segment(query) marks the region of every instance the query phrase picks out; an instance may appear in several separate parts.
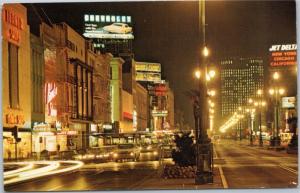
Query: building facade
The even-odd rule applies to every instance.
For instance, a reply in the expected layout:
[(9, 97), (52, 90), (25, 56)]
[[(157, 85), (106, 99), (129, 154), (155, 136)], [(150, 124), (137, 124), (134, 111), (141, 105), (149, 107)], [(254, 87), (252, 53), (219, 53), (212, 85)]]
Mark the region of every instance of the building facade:
[(120, 127), (119, 125), (122, 118), (122, 65), (125, 61), (121, 58), (112, 58), (111, 62), (110, 63), (110, 69), (111, 75), (110, 86), (111, 106), (111, 121), (113, 124), (112, 130), (114, 130), (110, 132), (116, 133), (119, 133), (119, 129)]
[(221, 99), (221, 112), (222, 118), (226, 119), (227, 117), (232, 115), (236, 111), (238, 110), (238, 107), (247, 105), (249, 98), (258, 98), (257, 90), (261, 89), (264, 90), (264, 66), (262, 58), (231, 58), (229, 59), (225, 59), (220, 61), (221, 71), (221, 91), (220, 95)]
[(138, 83), (137, 82), (136, 93), (136, 103), (135, 108), (133, 112), (133, 126), (136, 131), (146, 131), (147, 127), (148, 129), (148, 124), (149, 98), (148, 91), (142, 86)]
[[(2, 109), (3, 113), (2, 117), (3, 125), (3, 158), (6, 159), (23, 158), (27, 158), (31, 156), (31, 140), (32, 110), (31, 101), (32, 96), (31, 92), (32, 88), (31, 79), (31, 62), (30, 58), (31, 54), (30, 45), (30, 30), (27, 21), (27, 11), (25, 7), (20, 4), (4, 4), (2, 11), (2, 78)], [(12, 131), (15, 130), (18, 135), (14, 137)], [(15, 146), (16, 138), (20, 138), (19, 142)]]

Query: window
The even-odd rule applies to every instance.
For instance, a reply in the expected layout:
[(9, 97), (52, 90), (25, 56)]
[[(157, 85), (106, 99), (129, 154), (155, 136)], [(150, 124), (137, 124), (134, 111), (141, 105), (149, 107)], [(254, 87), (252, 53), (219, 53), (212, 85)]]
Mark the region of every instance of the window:
[(127, 16), (127, 23), (131, 23), (131, 16)]
[(89, 21), (89, 15), (84, 15), (84, 19), (85, 21)]
[(111, 22), (115, 22), (116, 21), (116, 17), (115, 16), (111, 16)]
[(93, 23), (94, 19), (94, 15), (90, 15), (90, 21), (92, 21)]
[(8, 52), (9, 72), (9, 100), (10, 108), (19, 108), (19, 80), (18, 57), (18, 48), (17, 46), (10, 43), (8, 44), (8, 48), (9, 54)]
[(106, 16), (102, 15), (100, 17), (101, 22), (105, 22), (105, 17)]
[(100, 21), (100, 17), (101, 16), (97, 15), (95, 17), (96, 22), (99, 22)]
[(106, 22), (110, 22), (110, 15), (106, 15)]
[(125, 24), (126, 20), (126, 16), (122, 16), (122, 22), (124, 22)]

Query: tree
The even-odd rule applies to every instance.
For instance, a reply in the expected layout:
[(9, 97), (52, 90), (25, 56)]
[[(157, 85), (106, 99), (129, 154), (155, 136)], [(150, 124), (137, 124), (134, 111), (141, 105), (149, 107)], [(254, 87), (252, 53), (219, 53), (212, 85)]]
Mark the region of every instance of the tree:
[(174, 162), (180, 166), (190, 166), (195, 165), (196, 158), (195, 153), (195, 146), (193, 143), (193, 139), (190, 135), (190, 133), (183, 133), (183, 134), (175, 136), (176, 150), (173, 150), (172, 153), (172, 158)]

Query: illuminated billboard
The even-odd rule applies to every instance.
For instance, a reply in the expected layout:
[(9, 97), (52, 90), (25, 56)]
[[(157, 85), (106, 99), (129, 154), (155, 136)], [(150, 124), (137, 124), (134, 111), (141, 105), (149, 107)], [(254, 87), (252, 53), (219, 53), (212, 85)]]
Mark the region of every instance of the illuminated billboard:
[(84, 33), (83, 35), (88, 38), (114, 39), (134, 39), (134, 37), (132, 33), (133, 31), (131, 26), (132, 22), (131, 16), (117, 15), (103, 15), (85, 14), (84, 17)]
[(287, 44), (285, 45), (272, 45), (269, 50), (270, 52), (270, 66), (274, 67), (285, 66), (293, 66), (297, 65), (297, 45), (295, 44)]
[(296, 101), (296, 97), (283, 97), (282, 100), (282, 108), (295, 108)]
[(161, 64), (159, 63), (155, 63), (141, 62), (137, 62), (136, 61), (135, 66), (136, 71), (152, 72), (161, 72)]
[(144, 81), (153, 82), (160, 81), (161, 79), (161, 75), (160, 73), (146, 72), (136, 72), (136, 81)]

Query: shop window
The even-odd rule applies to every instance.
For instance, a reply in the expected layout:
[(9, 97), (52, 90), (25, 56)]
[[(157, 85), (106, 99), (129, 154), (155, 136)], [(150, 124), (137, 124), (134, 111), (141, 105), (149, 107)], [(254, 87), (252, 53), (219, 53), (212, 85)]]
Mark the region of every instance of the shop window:
[(17, 46), (10, 43), (8, 45), (8, 53), (9, 77), (9, 100), (10, 108), (19, 108), (19, 73), (18, 54), (18, 48)]

